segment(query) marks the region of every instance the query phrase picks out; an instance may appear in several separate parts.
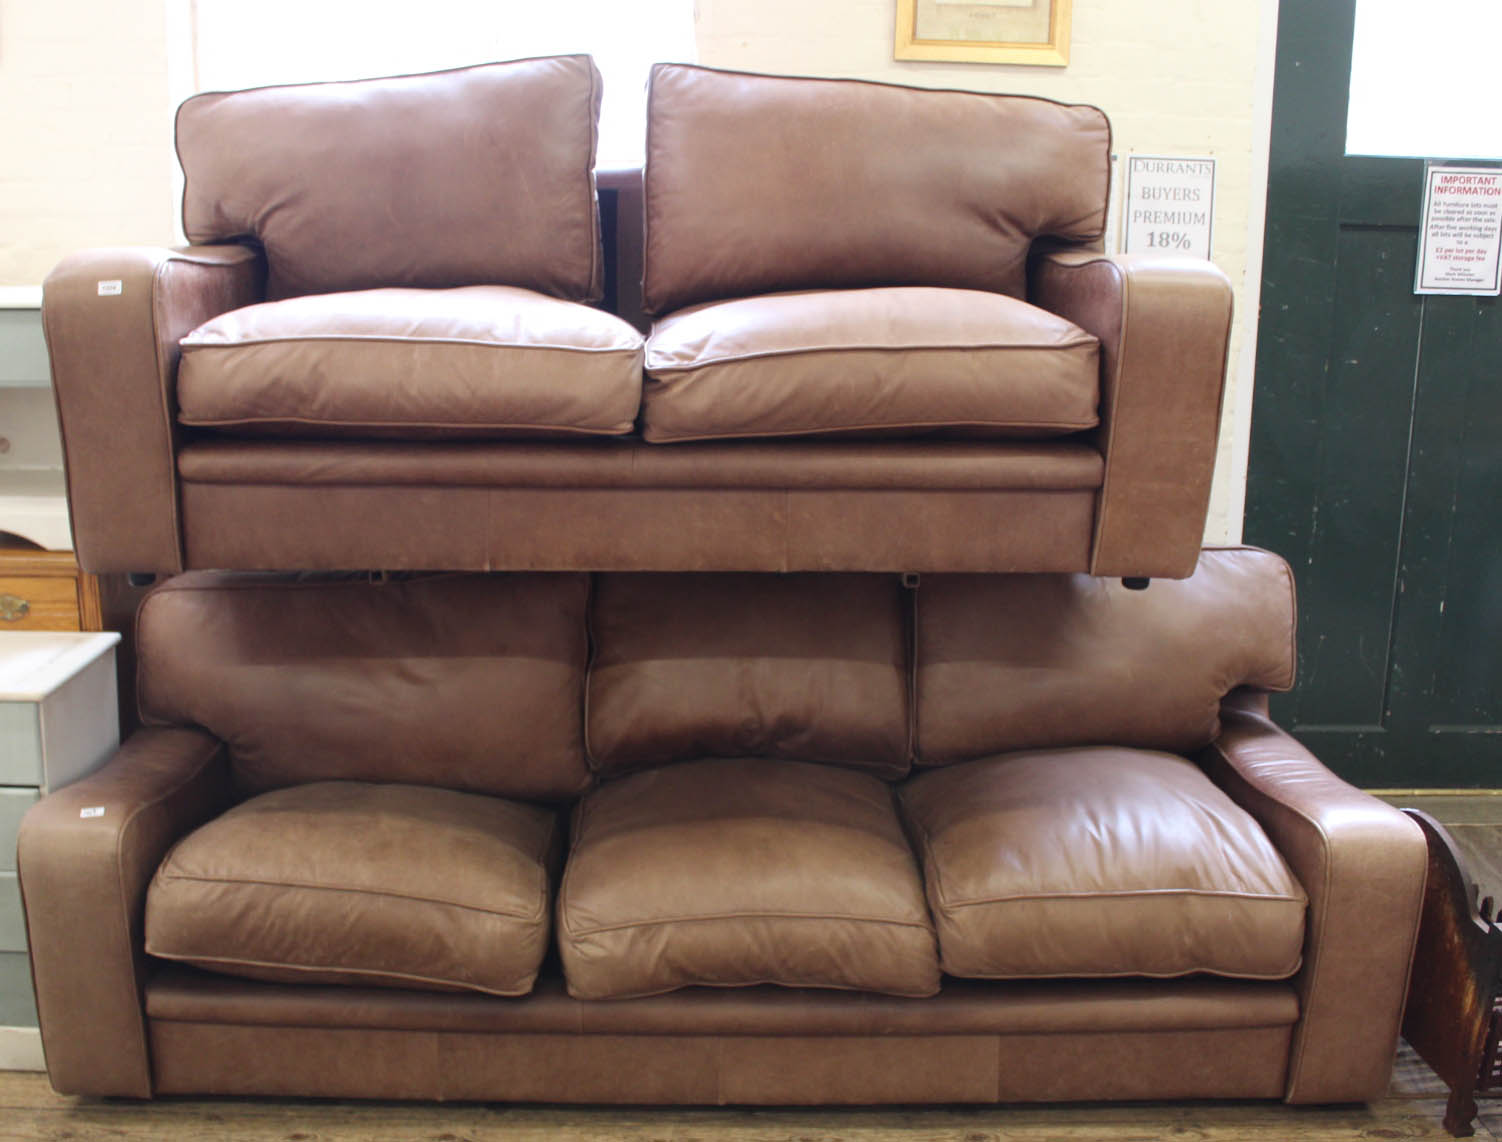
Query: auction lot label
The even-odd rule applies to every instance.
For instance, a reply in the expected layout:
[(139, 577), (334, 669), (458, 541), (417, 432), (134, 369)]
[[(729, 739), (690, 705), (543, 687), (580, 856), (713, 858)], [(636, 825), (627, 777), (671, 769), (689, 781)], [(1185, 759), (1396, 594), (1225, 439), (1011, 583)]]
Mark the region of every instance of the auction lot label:
[(1497, 296), (1502, 292), (1502, 276), (1499, 272), (1499, 251), (1502, 247), (1502, 168), (1461, 166), (1427, 165), (1414, 292), (1418, 294), (1456, 294)]
[(1214, 204), (1215, 162), (1214, 158), (1146, 155), (1130, 155), (1127, 168), (1125, 252), (1178, 252), (1206, 259), (1210, 258)]

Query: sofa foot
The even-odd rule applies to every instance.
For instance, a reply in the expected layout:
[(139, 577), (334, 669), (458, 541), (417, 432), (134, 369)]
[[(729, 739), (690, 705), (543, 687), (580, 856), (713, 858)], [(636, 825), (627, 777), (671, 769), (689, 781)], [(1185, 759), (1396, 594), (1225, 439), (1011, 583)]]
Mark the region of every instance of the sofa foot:
[(1147, 589), (1151, 581), (1149, 577), (1125, 577), (1121, 580), (1123, 587), (1129, 590), (1139, 591)]

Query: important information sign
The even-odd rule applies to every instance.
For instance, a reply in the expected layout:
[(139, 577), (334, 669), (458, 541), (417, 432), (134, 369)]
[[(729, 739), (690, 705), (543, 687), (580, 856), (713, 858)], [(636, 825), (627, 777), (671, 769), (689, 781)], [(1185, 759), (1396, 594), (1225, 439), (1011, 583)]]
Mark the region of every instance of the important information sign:
[(1495, 168), (1430, 165), (1426, 169), (1425, 190), (1414, 293), (1421, 294), (1502, 295), (1502, 276), (1499, 272), (1499, 251), (1502, 247), (1502, 169)]
[(1214, 204), (1215, 164), (1214, 158), (1130, 155), (1127, 168), (1125, 252), (1171, 252), (1188, 254), (1206, 259), (1210, 258)]

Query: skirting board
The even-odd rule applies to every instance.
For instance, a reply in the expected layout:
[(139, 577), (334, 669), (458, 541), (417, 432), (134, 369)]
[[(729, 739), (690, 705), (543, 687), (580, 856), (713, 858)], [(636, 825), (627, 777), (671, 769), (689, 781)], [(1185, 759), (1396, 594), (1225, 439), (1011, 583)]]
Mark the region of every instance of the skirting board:
[(0, 1071), (31, 1071), (40, 1072), (45, 1070), (44, 1057), (39, 1029), (32, 1027), (18, 1027), (2, 1026), (0, 1030)]

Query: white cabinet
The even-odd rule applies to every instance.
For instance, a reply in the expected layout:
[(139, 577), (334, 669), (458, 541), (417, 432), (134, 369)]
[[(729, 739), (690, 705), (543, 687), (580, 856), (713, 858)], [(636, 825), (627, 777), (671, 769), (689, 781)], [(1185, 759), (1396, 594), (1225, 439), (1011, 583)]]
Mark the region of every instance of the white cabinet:
[(27, 631), (0, 632), (0, 1025), (36, 1026), (27, 958), (25, 934), (15, 863), (17, 833), (23, 812), (38, 798), (93, 771), (111, 756), (119, 744), (115, 657), (119, 634)]
[(0, 289), (0, 530), (17, 535), (47, 550), (69, 550), (71, 543), (61, 447), (40, 312), (40, 290)]

